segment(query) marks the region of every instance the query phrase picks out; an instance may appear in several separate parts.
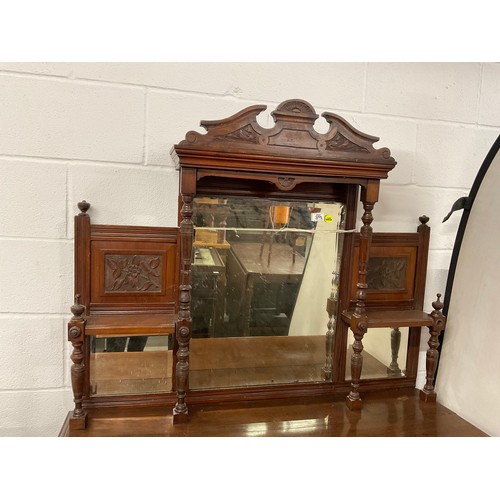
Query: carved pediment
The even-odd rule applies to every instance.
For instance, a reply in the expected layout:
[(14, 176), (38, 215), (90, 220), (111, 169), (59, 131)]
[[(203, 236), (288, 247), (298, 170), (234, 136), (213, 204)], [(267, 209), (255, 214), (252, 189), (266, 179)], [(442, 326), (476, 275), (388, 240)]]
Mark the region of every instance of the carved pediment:
[[(211, 121), (201, 121), (200, 125), (206, 129), (206, 133), (191, 131), (186, 134), (185, 140), (174, 146), (172, 153), (178, 155), (179, 162), (183, 165), (183, 158), (204, 154), (211, 156), (217, 153), (227, 158), (251, 159), (257, 156), (268, 158), (270, 162), (275, 158), (311, 161), (319, 161), (322, 165), (331, 164), (355, 164), (373, 165), (378, 172), (372, 176), (380, 178), (386, 177), (388, 172), (396, 164), (388, 148), (375, 149), (372, 145), (380, 139), (357, 130), (341, 117), (326, 111), (322, 115), (329, 125), (327, 133), (318, 133), (313, 126), (319, 116), (308, 102), (295, 99), (284, 101), (271, 114), (276, 124), (271, 128), (264, 128), (257, 123), (257, 116), (267, 108), (264, 104), (251, 106), (226, 119)], [(201, 166), (198, 161), (195, 166)]]

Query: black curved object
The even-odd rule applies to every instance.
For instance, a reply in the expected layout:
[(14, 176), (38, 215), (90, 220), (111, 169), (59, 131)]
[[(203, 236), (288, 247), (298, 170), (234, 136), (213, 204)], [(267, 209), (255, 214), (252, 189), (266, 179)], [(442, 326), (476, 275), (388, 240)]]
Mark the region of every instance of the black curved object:
[(464, 202), (462, 217), (458, 228), (450, 264), (445, 293), (443, 312), (446, 316), (448, 310), (456, 268), (461, 246), (471, 209), (482, 182), (493, 160), (500, 149), (500, 135), (499, 135), (486, 156), (477, 174), (468, 196)]
[[(455, 210), (463, 209), (462, 215), (458, 229), (452, 254), (447, 280), (444, 299), (443, 314), (447, 317), (452, 292), (454, 279), (462, 242), (471, 210), (482, 182), (493, 160), (500, 150), (500, 135), (499, 135), (486, 156), (476, 176), (468, 196), (460, 199), (455, 202), (450, 213), (445, 218), (442, 222), (445, 222)], [(439, 337), (440, 346), (438, 348), (440, 352), (446, 328)], [(436, 375), (439, 368), (439, 361), (437, 366)]]

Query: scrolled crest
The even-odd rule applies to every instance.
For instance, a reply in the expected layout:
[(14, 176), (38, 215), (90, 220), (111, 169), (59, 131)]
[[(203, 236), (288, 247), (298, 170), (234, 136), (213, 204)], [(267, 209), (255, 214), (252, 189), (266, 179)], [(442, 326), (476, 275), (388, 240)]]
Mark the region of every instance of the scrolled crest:
[[(213, 157), (221, 154), (234, 160), (234, 164), (245, 169), (245, 164), (252, 155), (264, 156), (272, 161), (302, 158), (306, 161), (320, 161), (322, 165), (348, 164), (353, 171), (360, 170), (359, 165), (367, 165), (374, 171), (369, 177), (384, 178), (396, 163), (387, 148), (374, 149), (373, 144), (380, 139), (359, 131), (341, 117), (331, 112), (325, 112), (321, 115), (329, 125), (327, 133), (320, 133), (315, 130), (314, 125), (319, 116), (311, 104), (301, 99), (290, 99), (279, 104), (271, 114), (275, 123), (271, 128), (262, 127), (257, 121), (257, 116), (266, 109), (266, 105), (256, 105), (248, 107), (225, 119), (199, 122), (207, 133), (189, 131), (184, 140), (173, 147), (172, 156), (179, 165), (186, 164), (201, 166), (209, 162), (211, 167), (218, 162)], [(366, 169), (362, 175), (366, 177)]]

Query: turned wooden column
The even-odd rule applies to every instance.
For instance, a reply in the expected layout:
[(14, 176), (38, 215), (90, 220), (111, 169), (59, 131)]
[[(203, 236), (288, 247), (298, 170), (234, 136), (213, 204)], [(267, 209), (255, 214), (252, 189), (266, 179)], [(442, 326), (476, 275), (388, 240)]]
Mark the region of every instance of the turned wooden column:
[(73, 315), (68, 324), (68, 341), (72, 343), (73, 350), (70, 358), (73, 363), (71, 367), (71, 377), (75, 406), (70, 416), (69, 423), (71, 429), (85, 429), (87, 416), (83, 408), (84, 387), (86, 375), (86, 368), (84, 358), (85, 325), (86, 319), (85, 314), (90, 304), (90, 278), (88, 273), (90, 268), (90, 218), (87, 213), (91, 205), (84, 200), (76, 204), (81, 212), (74, 217), (74, 286), (75, 302), (71, 309)]
[(333, 348), (335, 339), (336, 321), (336, 317), (338, 298), (339, 273), (334, 271), (332, 281), (332, 288), (330, 296), (327, 300), (326, 310), (329, 317), (329, 320), (327, 324), (327, 328), (325, 346), (326, 354), (325, 365), (322, 371), (322, 376), (324, 380), (331, 380), (333, 373)]
[(352, 410), (357, 410), (361, 408), (361, 398), (359, 392), (359, 383), (361, 376), (363, 361), (362, 352), (363, 348), (362, 339), (367, 330), (368, 318), (366, 312), (367, 267), (373, 231), (371, 225), (373, 218), (372, 212), (374, 205), (378, 199), (379, 185), (379, 181), (368, 181), (367, 186), (362, 188), (361, 196), (364, 212), (361, 218), (363, 225), (360, 230), (359, 249), (358, 277), (355, 310), (351, 317), (350, 326), (354, 336), (353, 351), (351, 358), (351, 390), (346, 399), (347, 406)]
[(398, 359), (400, 347), (401, 339), (401, 332), (398, 326), (391, 330), (390, 338), (391, 352), (391, 362), (387, 370), (388, 376), (400, 376), (402, 372), (398, 364)]
[(444, 329), (446, 321), (445, 317), (442, 313), (443, 304), (440, 299), (441, 294), (437, 294), (437, 300), (432, 303), (433, 311), (428, 315), (432, 318), (433, 324), (427, 328), (429, 328), (430, 338), (428, 342), (429, 349), (426, 354), (426, 383), (424, 387), (420, 392), (420, 400), (427, 402), (432, 402), (436, 401), (436, 394), (434, 388), (434, 382), (439, 356), (438, 348), (439, 346), (439, 342), (438, 338), (440, 334)]
[(71, 378), (74, 397), (75, 408), (70, 415), (69, 424), (71, 430), (84, 429), (86, 426), (87, 415), (83, 408), (83, 398), (84, 390), (85, 370), (83, 344), (84, 342), (86, 318), (85, 317), (85, 307), (80, 302), (80, 297), (77, 293), (75, 297), (75, 303), (71, 308), (73, 315), (68, 324), (68, 340), (72, 343), (73, 351), (70, 357), (73, 363), (71, 367)]
[(80, 301), (86, 309), (88, 313), (90, 305), (90, 228), (91, 224), (90, 217), (87, 213), (91, 206), (89, 202), (83, 200), (76, 205), (80, 211), (74, 218), (74, 267), (75, 271), (74, 280), (74, 294), (80, 296)]
[(189, 383), (189, 345), (192, 332), (191, 303), (191, 267), (194, 226), (192, 221), (193, 211), (194, 185), (194, 171), (186, 168), (181, 177), (181, 193), (182, 207), (180, 213), (181, 218), (180, 225), (180, 273), (179, 296), (179, 312), (176, 327), (176, 338), (177, 342), (175, 378), (177, 397), (177, 402), (173, 410), (173, 423), (187, 422), (188, 418), (188, 410), (186, 399)]

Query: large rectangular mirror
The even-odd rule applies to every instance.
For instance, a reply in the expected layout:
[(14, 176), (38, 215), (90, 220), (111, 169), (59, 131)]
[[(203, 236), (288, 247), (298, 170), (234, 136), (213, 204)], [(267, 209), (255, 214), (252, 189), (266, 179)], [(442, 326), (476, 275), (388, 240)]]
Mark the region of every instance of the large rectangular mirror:
[(331, 362), (332, 338), (333, 332), (326, 308), (327, 300), (336, 290), (340, 268), (344, 214), (344, 205), (340, 203), (241, 197), (196, 197), (193, 204), (194, 241), (193, 245), (191, 314), (194, 323), (190, 349), (190, 375), (189, 384), (191, 389), (218, 388), (325, 381), (325, 365)]

